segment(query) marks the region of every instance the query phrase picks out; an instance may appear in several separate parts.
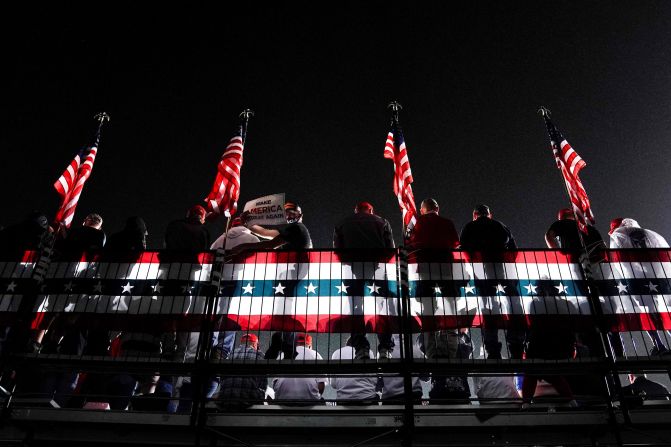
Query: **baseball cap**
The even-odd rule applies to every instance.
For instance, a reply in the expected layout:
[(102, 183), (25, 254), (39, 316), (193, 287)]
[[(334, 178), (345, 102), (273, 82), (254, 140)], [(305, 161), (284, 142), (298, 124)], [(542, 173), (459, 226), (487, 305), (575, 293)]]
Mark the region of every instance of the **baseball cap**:
[(231, 228), (239, 226), (244, 225), (244, 221), (243, 220), (239, 215), (231, 220), (230, 227)]
[(246, 334), (244, 334), (240, 339), (241, 344), (242, 343), (258, 343), (259, 340), (257, 335), (250, 333)]
[(610, 228), (608, 233), (609, 235), (613, 233), (616, 229), (620, 227), (624, 219), (625, 218), (619, 217), (611, 220), (610, 224)]
[(301, 208), (297, 203), (288, 201), (284, 205), (284, 210), (287, 211), (295, 211), (299, 213), (303, 212), (302, 211)]
[(301, 333), (296, 336), (296, 343), (299, 343), (308, 345), (312, 344), (312, 337), (308, 334)]
[(205, 208), (200, 205), (196, 205), (192, 207), (188, 211), (187, 215), (188, 217), (199, 216), (203, 217), (207, 214)]
[(364, 201), (357, 203), (355, 207), (356, 210), (362, 212), (374, 212), (374, 208), (372, 204), (368, 202)]

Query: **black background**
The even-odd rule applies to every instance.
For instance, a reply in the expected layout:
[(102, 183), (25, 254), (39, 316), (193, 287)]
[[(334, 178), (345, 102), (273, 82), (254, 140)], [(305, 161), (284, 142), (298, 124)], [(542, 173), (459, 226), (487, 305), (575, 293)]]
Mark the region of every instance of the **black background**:
[[(40, 10), (4, 15), (2, 37), (3, 97), (1, 107), (0, 158), (3, 201), (1, 225), (13, 224), (34, 208), (54, 214), (59, 202), (52, 185), (80, 146), (90, 143), (95, 126), (92, 115), (104, 109), (113, 119), (104, 131), (97, 161), (78, 207), (75, 225), (93, 210), (103, 215), (107, 233), (118, 231), (128, 215), (141, 215), (148, 221), (151, 246), (160, 247), (166, 224), (206, 197), (214, 178), (216, 165), (236, 125), (238, 112), (249, 106), (257, 113), (250, 125), (242, 174), (241, 204), (258, 196), (282, 191), (301, 204), (316, 246), (330, 246), (333, 225), (360, 200), (369, 200), (399, 234), (400, 213), (392, 188), (392, 163), (381, 156), (389, 124), (388, 102), (396, 99), (404, 105), (401, 117), (415, 181), (413, 186), (417, 204), (428, 195), (438, 199), (443, 213), (463, 227), (476, 203), (489, 203), (496, 217), (508, 224), (522, 247), (543, 247), (543, 234), (567, 201), (559, 171), (555, 168), (543, 122), (535, 112), (541, 104), (551, 109), (556, 123), (588, 164), (582, 175), (600, 229), (605, 236), (612, 216), (635, 217), (644, 226), (671, 236), (668, 205), (671, 132), (671, 8), (664, 2), (582, 2), (456, 3), (450, 7), (396, 6), (380, 3), (324, 9), (324, 5), (292, 3), (282, 8), (253, 3), (243, 8), (192, 12), (124, 9), (91, 11)], [(213, 239), (222, 230), (223, 220), (211, 226)]]

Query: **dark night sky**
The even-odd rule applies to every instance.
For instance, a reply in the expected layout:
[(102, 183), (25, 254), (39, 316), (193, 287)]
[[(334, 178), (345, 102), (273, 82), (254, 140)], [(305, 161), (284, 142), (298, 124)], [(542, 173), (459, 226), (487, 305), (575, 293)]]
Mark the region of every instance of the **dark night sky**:
[[(385, 105), (395, 98), (405, 106), (401, 115), (415, 181), (413, 186), (418, 205), (423, 197), (434, 196), (460, 229), (469, 218), (474, 204), (489, 203), (496, 217), (508, 224), (522, 247), (543, 247), (543, 233), (567, 201), (560, 176), (554, 165), (538, 106), (546, 105), (566, 137), (589, 164), (581, 175), (593, 204), (598, 228), (606, 235), (609, 220), (617, 215), (637, 218), (643, 225), (671, 237), (671, 212), (667, 211), (671, 157), (671, 5), (667, 2), (585, 2), (486, 3), (441, 9), (387, 8), (361, 5), (326, 14), (315, 10), (253, 8), (190, 16), (185, 13), (167, 20), (152, 15), (113, 19), (56, 21), (45, 11), (34, 12), (28, 19), (4, 17), (17, 28), (3, 31), (2, 50), (4, 80), (0, 140), (4, 204), (0, 224), (10, 225), (35, 208), (53, 214), (59, 202), (52, 185), (79, 147), (90, 141), (94, 129), (93, 114), (104, 109), (113, 117), (103, 134), (99, 155), (75, 217), (78, 224), (89, 211), (102, 213), (108, 234), (119, 230), (128, 215), (141, 215), (148, 221), (151, 245), (160, 246), (165, 225), (205, 197), (213, 181), (216, 164), (234, 129), (238, 113), (247, 106), (257, 111), (249, 130), (242, 176), (241, 203), (267, 193), (282, 192), (302, 204), (316, 246), (329, 246), (333, 225), (360, 200), (369, 200), (398, 233), (401, 216), (392, 189), (392, 163), (381, 156), (390, 118)], [(212, 225), (213, 238), (224, 224)]]

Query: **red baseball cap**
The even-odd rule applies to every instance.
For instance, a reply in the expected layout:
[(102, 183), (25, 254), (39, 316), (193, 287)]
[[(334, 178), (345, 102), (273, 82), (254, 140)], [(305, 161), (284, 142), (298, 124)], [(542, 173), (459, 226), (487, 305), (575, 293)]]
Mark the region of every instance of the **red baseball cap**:
[(301, 333), (296, 336), (296, 343), (301, 343), (307, 345), (311, 345), (312, 343), (312, 337), (308, 334)]
[(360, 212), (368, 212), (372, 213), (374, 212), (374, 208), (372, 204), (368, 202), (364, 201), (363, 201), (356, 204), (355, 209)]
[(258, 336), (254, 334), (250, 333), (246, 334), (245, 334), (240, 338), (240, 342), (242, 343), (244, 342), (249, 344), (258, 343), (259, 341)]
[(620, 227), (622, 222), (624, 218), (620, 217), (619, 217), (611, 220), (610, 224), (609, 235), (613, 233), (616, 229)]
[(205, 209), (205, 208), (200, 205), (196, 205), (189, 209), (187, 216), (189, 217), (198, 216), (204, 217), (207, 213)]

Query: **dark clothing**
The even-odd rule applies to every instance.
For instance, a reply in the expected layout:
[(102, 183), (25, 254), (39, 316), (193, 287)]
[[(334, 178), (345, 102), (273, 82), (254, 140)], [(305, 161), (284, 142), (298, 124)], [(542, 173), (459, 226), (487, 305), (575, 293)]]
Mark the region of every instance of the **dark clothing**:
[[(486, 217), (482, 216), (464, 225), (460, 237), (462, 250), (481, 252), (500, 252), (517, 249), (516, 244), (511, 232), (503, 223)], [(502, 346), (498, 341), (498, 327), (495, 315), (491, 312), (495, 310), (488, 306), (498, 307), (495, 301), (486, 300), (485, 308), (482, 310), (483, 314), (482, 332), (483, 342), (489, 359), (500, 359)], [(504, 332), (511, 358), (521, 359), (524, 349), (524, 341), (526, 337), (526, 330), (523, 316), (510, 315), (510, 327)], [(506, 278), (501, 264), (484, 263), (484, 277), (475, 279), (493, 279)]]
[(40, 214), (35, 214), (30, 216), (23, 222), (5, 228), (0, 231), (0, 255), (8, 260), (18, 258), (27, 250), (36, 250), (40, 249), (48, 234), (48, 222), (45, 216)]
[(80, 226), (70, 230), (65, 239), (59, 245), (59, 250), (62, 256), (67, 259), (77, 257), (83, 254), (90, 256), (100, 252), (105, 245), (106, 240), (106, 236), (103, 230), (87, 226)]
[[(555, 221), (548, 230), (555, 233), (559, 246), (562, 250), (573, 251), (582, 251), (582, 246), (580, 238), (578, 226), (575, 220), (568, 219)], [(583, 234), (583, 240), (590, 253), (594, 248), (605, 248), (605, 244), (601, 235), (595, 227), (588, 225), (588, 235)]]
[(139, 217), (132, 217), (127, 220), (125, 228), (121, 231), (112, 235), (109, 239), (105, 247), (106, 252), (122, 253), (143, 251), (146, 247), (146, 236), (147, 230), (146, 225), (143, 219)]
[(638, 405), (642, 405), (644, 400), (669, 400), (669, 393), (666, 387), (656, 382), (650, 380), (644, 377), (637, 377), (632, 384), (624, 387), (622, 389), (623, 396), (629, 400), (631, 400), (630, 404)]
[(192, 218), (171, 221), (167, 226), (165, 237), (165, 248), (178, 251), (203, 252), (209, 250), (210, 244), (210, 239), (208, 231), (200, 221)]
[[(375, 215), (361, 212), (350, 215), (337, 225), (334, 232), (334, 248), (341, 249), (376, 249), (391, 248), (395, 246), (390, 225), (387, 220)], [(349, 299), (355, 327), (359, 323), (364, 326), (364, 296), (350, 296)], [(385, 331), (378, 334), (378, 350), (381, 357), (388, 357), (393, 350), (394, 344), (391, 333)], [(356, 359), (369, 358), (369, 349), (362, 343), (358, 343), (354, 346)], [(366, 336), (354, 329), (351, 335), (353, 340), (360, 340)]]
[(504, 224), (496, 220), (485, 217), (478, 217), (476, 220), (469, 222), (463, 227), (460, 238), (462, 249), (468, 251), (484, 251), (489, 252), (496, 251), (515, 250), (517, 247), (511, 232)]
[[(244, 377), (223, 377), (221, 383), (218, 398), (218, 406), (225, 408), (244, 408), (263, 401), (268, 382), (266, 377), (260, 377), (246, 376)], [(244, 360), (250, 362), (256, 362), (264, 359), (264, 355), (260, 351), (256, 350), (249, 346), (238, 346), (232, 353), (232, 360)]]
[(375, 215), (361, 212), (363, 213), (355, 213), (347, 217), (335, 227), (333, 242), (334, 248), (394, 248), (394, 243), (393, 236), (390, 224), (387, 220)]
[(418, 217), (407, 245), (411, 248), (416, 249), (440, 249), (451, 250), (459, 247), (459, 237), (453, 222), (449, 219), (442, 217), (435, 213), (427, 213)]
[(305, 225), (301, 222), (295, 222), (285, 225), (278, 229), (280, 235), (286, 243), (280, 247), (281, 249), (292, 250), (303, 250), (312, 248), (312, 243), (309, 232)]

